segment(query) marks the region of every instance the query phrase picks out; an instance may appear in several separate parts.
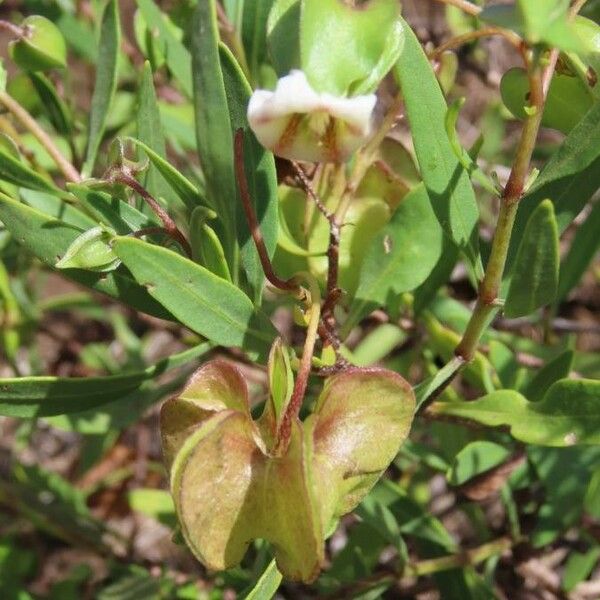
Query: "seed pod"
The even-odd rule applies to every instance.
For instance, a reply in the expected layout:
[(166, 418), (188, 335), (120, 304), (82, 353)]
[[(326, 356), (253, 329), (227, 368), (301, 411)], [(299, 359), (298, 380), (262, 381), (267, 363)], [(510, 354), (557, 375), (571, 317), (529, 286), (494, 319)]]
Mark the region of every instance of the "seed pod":
[(21, 25), (23, 29), (23, 35), (18, 39), (11, 42), (9, 46), (11, 58), (21, 68), (28, 71), (42, 71), (54, 68), (66, 67), (66, 44), (60, 31), (51, 21), (40, 15), (33, 15), (26, 18)]

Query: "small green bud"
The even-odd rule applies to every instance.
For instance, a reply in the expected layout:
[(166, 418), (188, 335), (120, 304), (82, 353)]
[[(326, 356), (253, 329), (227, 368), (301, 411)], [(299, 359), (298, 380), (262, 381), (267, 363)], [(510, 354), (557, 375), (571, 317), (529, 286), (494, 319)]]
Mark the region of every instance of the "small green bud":
[(90, 270), (98, 272), (107, 272), (116, 269), (121, 262), (114, 252), (110, 244), (111, 238), (117, 234), (113, 231), (101, 227), (96, 227), (83, 233), (74, 240), (69, 247), (62, 258), (55, 264), (58, 269), (77, 268)]
[(41, 71), (53, 68), (61, 68), (66, 66), (66, 46), (64, 38), (56, 25), (46, 18), (39, 15), (33, 15), (26, 18), (21, 25), (23, 32), (22, 37), (9, 43), (9, 51), (12, 59), (21, 68), (28, 71)]

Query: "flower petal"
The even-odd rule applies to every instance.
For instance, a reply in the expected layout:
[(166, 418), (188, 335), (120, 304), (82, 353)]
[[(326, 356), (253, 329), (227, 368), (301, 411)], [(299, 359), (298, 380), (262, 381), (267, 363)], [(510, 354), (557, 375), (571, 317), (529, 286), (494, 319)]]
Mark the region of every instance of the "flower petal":
[(326, 93), (316, 93), (302, 71), (294, 70), (288, 75), (280, 79), (274, 91), (258, 90), (252, 94), (248, 107), (248, 122), (261, 144), (283, 157), (298, 160), (336, 162), (343, 161), (354, 151), (364, 144), (370, 135), (372, 115), (376, 102), (375, 94), (349, 98), (339, 97)]

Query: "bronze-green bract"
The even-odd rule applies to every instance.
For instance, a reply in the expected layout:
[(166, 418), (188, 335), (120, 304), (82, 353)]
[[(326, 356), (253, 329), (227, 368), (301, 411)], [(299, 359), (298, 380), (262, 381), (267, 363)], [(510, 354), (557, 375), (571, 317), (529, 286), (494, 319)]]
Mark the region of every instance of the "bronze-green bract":
[(410, 385), (396, 373), (381, 369), (350, 369), (328, 379), (312, 413), (303, 423), (294, 418), (289, 446), (276, 456), (269, 443), (274, 422), (273, 396), (269, 399), (262, 418), (256, 422), (251, 419), (247, 386), (237, 368), (223, 361), (212, 361), (198, 370), (180, 396), (165, 403), (161, 413), (161, 429), (164, 455), (171, 472), (171, 487), (183, 534), (192, 551), (207, 568), (222, 570), (239, 564), (253, 538), (266, 539), (272, 544), (279, 569), (288, 579), (310, 582), (316, 578), (323, 562), (325, 535), (336, 518), (352, 510), (371, 488), (393, 459), (408, 434), (414, 413), (415, 401)]

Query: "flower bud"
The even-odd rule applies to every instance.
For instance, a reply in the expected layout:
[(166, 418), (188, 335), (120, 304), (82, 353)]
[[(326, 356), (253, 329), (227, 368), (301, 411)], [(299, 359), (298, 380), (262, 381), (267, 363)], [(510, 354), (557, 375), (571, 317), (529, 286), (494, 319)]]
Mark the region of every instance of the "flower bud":
[(23, 35), (10, 43), (10, 55), (14, 62), (23, 69), (29, 71), (42, 71), (57, 67), (64, 67), (66, 63), (66, 47), (64, 39), (61, 33), (54, 23), (41, 15), (33, 15), (26, 18), (22, 23)]

